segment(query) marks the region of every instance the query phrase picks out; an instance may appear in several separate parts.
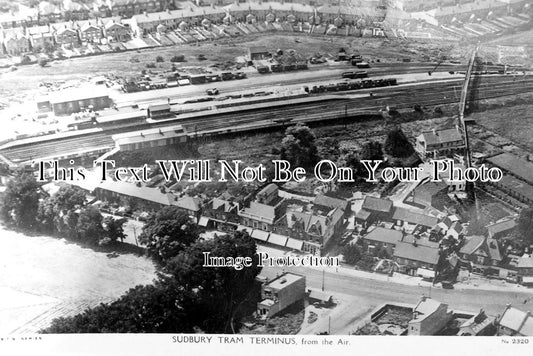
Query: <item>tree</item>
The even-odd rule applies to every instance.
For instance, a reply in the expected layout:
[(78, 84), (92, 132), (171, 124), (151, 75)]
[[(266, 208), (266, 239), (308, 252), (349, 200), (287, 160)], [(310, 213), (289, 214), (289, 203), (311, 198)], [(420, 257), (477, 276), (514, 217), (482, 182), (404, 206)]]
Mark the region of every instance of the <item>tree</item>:
[(157, 56), (156, 58), (156, 62), (160, 63), (158, 62), (164, 62), (164, 58), (161, 56)]
[(525, 242), (529, 244), (533, 244), (533, 207), (529, 207), (524, 209), (520, 212), (519, 217), (517, 221), (517, 227), (515, 231), (515, 235), (520, 239)]
[(384, 148), (384, 152), (394, 157), (400, 157), (398, 158), (408, 157), (414, 153), (414, 150), (411, 144), (403, 132), (400, 128), (396, 128), (388, 132), (387, 137), (385, 141)]
[(383, 156), (382, 147), (380, 143), (375, 141), (369, 141), (369, 142), (364, 143), (359, 154), (361, 160), (383, 160)]
[(124, 232), (123, 225), (126, 223), (127, 219), (123, 218), (116, 219), (111, 216), (106, 216), (103, 220), (104, 236), (111, 242), (116, 242), (119, 238), (122, 243), (126, 236)]
[(72, 231), (75, 227), (71, 223), (74, 218), (73, 214), (77, 216), (77, 215), (74, 211), (86, 204), (86, 197), (84, 191), (78, 187), (70, 185), (64, 185), (52, 196), (45, 199), (40, 202), (37, 214), (37, 219), (45, 230), (46, 231), (51, 233), (57, 231), (62, 235), (68, 237), (72, 236)]
[(7, 220), (13, 222), (17, 227), (31, 228), (35, 227), (37, 213), (39, 205), (40, 193), (40, 185), (31, 172), (17, 171), (12, 179), (8, 181), (6, 188), (2, 206), (2, 214)]
[(293, 166), (309, 167), (315, 164), (317, 160), (317, 148), (315, 144), (315, 136), (309, 127), (299, 124), (298, 125), (289, 127), (286, 131), (285, 136), (282, 141), (280, 152), (280, 158), (289, 161)]
[(103, 217), (97, 208), (91, 206), (87, 206), (89, 207), (82, 208), (79, 214), (77, 223), (76, 228), (77, 237), (82, 240), (91, 244), (97, 244), (104, 235), (104, 230), (102, 225), (103, 221)]
[(328, 159), (334, 161), (339, 157), (340, 153), (339, 145), (338, 140), (329, 137), (320, 141), (319, 145), (318, 146), (318, 154), (320, 158), (324, 159)]
[(197, 225), (193, 223), (189, 216), (177, 207), (173, 206), (169, 206), (162, 209), (155, 214), (152, 214), (145, 225), (142, 232), (139, 237), (140, 243), (146, 246), (148, 254), (163, 264), (171, 258), (176, 256), (178, 253), (198, 239), (200, 231)]
[(116, 301), (109, 304), (102, 304), (94, 308), (89, 309), (80, 314), (70, 317), (61, 317), (52, 321), (51, 326), (41, 331), (43, 333), (163, 333), (178, 332), (189, 333), (193, 332), (192, 327), (186, 324), (185, 312), (181, 306), (181, 299), (179, 291), (173, 290), (159, 286), (150, 285), (148, 286), (137, 286), (131, 289)]
[(345, 262), (351, 265), (355, 265), (361, 258), (361, 251), (359, 247), (357, 245), (353, 244), (349, 244), (343, 247), (342, 253), (344, 257)]
[[(182, 251), (168, 262), (161, 277), (162, 281), (167, 284), (175, 284), (186, 291), (194, 291), (194, 304), (188, 307), (189, 320), (191, 324), (200, 326), (204, 331), (212, 333), (226, 333), (231, 331), (231, 322), (235, 312), (240, 303), (246, 299), (251, 290), (257, 275), (261, 269), (258, 265), (258, 259), (255, 242), (246, 232), (236, 232), (231, 236), (227, 235), (208, 240), (199, 240)], [(241, 269), (224, 267), (204, 267), (204, 252), (208, 252), (211, 256), (227, 258), (248, 258), (252, 259), (252, 265)]]
[(357, 172), (361, 171), (363, 167), (359, 160), (359, 158), (357, 154), (353, 152), (344, 151), (339, 157), (338, 161), (337, 162), (338, 167), (345, 167), (350, 168), (356, 171)]
[[(114, 302), (89, 309), (80, 314), (70, 317), (55, 319), (49, 328), (40, 331), (44, 333), (111, 333), (140, 332), (165, 333), (176, 332), (191, 333), (199, 328), (207, 332), (228, 332), (231, 328), (231, 322), (239, 306), (248, 296), (253, 289), (255, 278), (260, 271), (255, 242), (246, 233), (238, 232), (231, 236), (226, 236), (207, 241), (199, 240), (183, 250), (171, 260), (160, 274), (155, 285), (134, 287)], [(253, 258), (253, 266), (240, 269), (221, 267), (208, 268), (203, 266), (203, 252), (210, 252), (213, 256)]]

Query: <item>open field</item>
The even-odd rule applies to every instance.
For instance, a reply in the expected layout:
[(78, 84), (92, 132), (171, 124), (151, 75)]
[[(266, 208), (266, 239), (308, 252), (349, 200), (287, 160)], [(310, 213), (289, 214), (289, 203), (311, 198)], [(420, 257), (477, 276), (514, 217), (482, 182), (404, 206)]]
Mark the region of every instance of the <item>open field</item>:
[(533, 116), (532, 107), (530, 103), (533, 98), (532, 95), (525, 94), (519, 97), (525, 102), (510, 106), (505, 106), (503, 102), (500, 107), (474, 113), (470, 116), (475, 119), (477, 124), (483, 126), (529, 150), (533, 150)]
[[(512, 45), (527, 46), (532, 46), (533, 30), (528, 30), (530, 31), (521, 32), (500, 37), (499, 38), (488, 42), (488, 43), (497, 45), (514, 46)], [(532, 50), (533, 52), (533, 48), (529, 48)]]
[(130, 288), (140, 284), (151, 284), (155, 276), (155, 267), (149, 259), (129, 254), (122, 254), (115, 258), (108, 258), (105, 253), (95, 251), (58, 239), (46, 236), (29, 236), (9, 230), (0, 225), (0, 240), (2, 244), (0, 252), (0, 293), (2, 300), (0, 307), (0, 334), (36, 332), (40, 329), (48, 326), (52, 319), (79, 313), (88, 307), (115, 300)]

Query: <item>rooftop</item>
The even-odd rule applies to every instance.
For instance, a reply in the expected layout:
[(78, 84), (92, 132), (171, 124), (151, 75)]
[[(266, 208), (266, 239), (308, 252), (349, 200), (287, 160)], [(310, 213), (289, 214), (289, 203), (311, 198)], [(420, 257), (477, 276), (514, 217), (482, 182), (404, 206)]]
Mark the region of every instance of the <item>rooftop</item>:
[(449, 128), (451, 129), (437, 130), (427, 132), (423, 132), (419, 137), (428, 145), (435, 145), (455, 142), (463, 140), (461, 133), (458, 128)]
[(168, 139), (169, 138), (179, 137), (185, 135), (185, 131), (181, 125), (173, 126), (136, 131), (113, 135), (112, 137), (116, 144), (119, 145), (139, 143), (148, 142), (158, 140), (164, 138)]
[(332, 209), (337, 208), (339, 208), (343, 210), (346, 210), (348, 206), (349, 202), (343, 199), (335, 198), (320, 194), (316, 196), (313, 202), (316, 205), (324, 206)]
[(366, 235), (363, 239), (385, 243), (396, 244), (402, 240), (403, 234), (401, 231), (389, 229), (381, 227), (377, 227)]
[(516, 225), (516, 221), (513, 219), (510, 219), (503, 221), (487, 226), (489, 236), (493, 237), (495, 235), (499, 233), (508, 231), (513, 229)]
[(270, 287), (270, 288), (279, 290), (288, 286), (294, 283), (303, 279), (305, 282), (305, 277), (300, 275), (295, 274), (286, 272), (287, 273), (285, 273), (266, 283), (265, 287)]
[(367, 210), (383, 212), (390, 212), (393, 204), (391, 200), (378, 198), (370, 196), (366, 196), (363, 202), (362, 207), (363, 209)]
[(422, 262), (435, 265), (439, 259), (439, 251), (438, 249), (422, 245), (415, 245), (411, 243), (399, 242), (396, 246), (394, 253), (395, 257), (408, 259), (410, 260)]
[(259, 220), (263, 220), (268, 223), (272, 224), (274, 222), (276, 214), (275, 213), (275, 207), (268, 205), (255, 202), (250, 202), (250, 207), (246, 207), (241, 211), (239, 213), (240, 216), (247, 217), (253, 219)]
[(73, 89), (63, 90), (51, 93), (46, 99), (52, 104), (62, 103), (66, 102), (82, 100), (105, 97), (109, 96), (107, 91), (93, 86), (82, 87)]
[(522, 257), (518, 259), (517, 268), (533, 268), (533, 257)]
[(522, 335), (529, 336), (533, 336), (533, 317), (531, 316), (529, 311), (525, 312), (509, 305), (508, 305), (500, 319), (499, 324), (504, 327), (508, 328)]
[(392, 218), (396, 220), (401, 220), (410, 223), (423, 226), (430, 227), (437, 225), (438, 219), (434, 217), (427, 215), (413, 212), (405, 208), (399, 207), (394, 209), (394, 213)]
[(487, 161), (492, 164), (499, 167), (525, 181), (533, 185), (533, 163), (526, 160), (522, 159), (515, 155), (510, 153), (503, 153), (489, 158), (488, 157)]
[(530, 201), (533, 201), (533, 186), (513, 176), (504, 174), (503, 178), (496, 184), (498, 184), (517, 193), (521, 196)]

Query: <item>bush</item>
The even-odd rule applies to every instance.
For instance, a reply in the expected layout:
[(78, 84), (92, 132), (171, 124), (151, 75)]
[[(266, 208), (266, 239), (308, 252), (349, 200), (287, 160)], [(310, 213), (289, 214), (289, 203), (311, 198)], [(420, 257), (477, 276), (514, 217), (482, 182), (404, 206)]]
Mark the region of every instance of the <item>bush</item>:
[(185, 59), (184, 55), (177, 55), (173, 56), (170, 60), (172, 62), (184, 62), (185, 60)]
[(346, 263), (351, 265), (355, 265), (356, 263), (360, 261), (362, 255), (359, 247), (353, 244), (349, 244), (344, 247), (342, 251), (343, 256)]
[(164, 62), (164, 58), (161, 56), (157, 56), (156, 58), (156, 62), (161, 63), (159, 62)]
[(148, 63), (147, 65), (146, 63), (146, 68), (156, 68), (156, 64), (154, 63)]
[(40, 58), (38, 62), (39, 66), (44, 67), (48, 64), (48, 60), (44, 58)]

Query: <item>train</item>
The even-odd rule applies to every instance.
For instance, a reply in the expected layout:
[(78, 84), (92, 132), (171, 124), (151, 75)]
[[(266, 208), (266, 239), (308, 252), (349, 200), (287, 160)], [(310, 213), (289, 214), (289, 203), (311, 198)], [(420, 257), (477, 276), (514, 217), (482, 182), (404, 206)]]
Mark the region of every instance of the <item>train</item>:
[(342, 78), (345, 79), (358, 79), (367, 78), (368, 76), (368, 72), (364, 71), (358, 71), (354, 72), (346, 72), (342, 73)]
[(397, 79), (393, 78), (387, 78), (385, 79), (377, 79), (373, 80), (369, 79), (358, 82), (342, 82), (333, 84), (325, 85), (314, 86), (310, 88), (304, 89), (311, 94), (315, 94), (319, 93), (341, 91), (354, 90), (370, 88), (384, 87), (389, 86), (393, 86), (397, 85)]
[(299, 63), (295, 64), (288, 64), (284, 65), (280, 64), (273, 64), (269, 66), (265, 65), (260, 65), (256, 66), (256, 69), (258, 73), (262, 74), (266, 74), (272, 72), (282, 72), (291, 71), (304, 70), (308, 69), (308, 67), (307, 63)]

